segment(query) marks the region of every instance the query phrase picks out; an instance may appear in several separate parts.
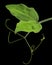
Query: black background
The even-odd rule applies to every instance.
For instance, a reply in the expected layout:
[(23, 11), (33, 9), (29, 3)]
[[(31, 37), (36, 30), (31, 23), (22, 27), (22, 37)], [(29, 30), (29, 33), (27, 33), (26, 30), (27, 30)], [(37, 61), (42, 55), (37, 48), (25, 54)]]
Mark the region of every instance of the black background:
[[(23, 0), (24, 1), (20, 0), (0, 0), (0, 61), (1, 59), (0, 63), (3, 64), (3, 63), (9, 65), (7, 64), (11, 65), (9, 64), (20, 65), (18, 64), (22, 65), (22, 61), (28, 61), (27, 60), (30, 56), (30, 51), (25, 41), (23, 40), (20, 41), (13, 44), (9, 44), (7, 40), (8, 36), (8, 34), (9, 30), (5, 27), (5, 20), (8, 18), (12, 20), (9, 22), (9, 26), (10, 25), (12, 29), (14, 29), (17, 21), (20, 21), (18, 20), (9, 13), (9, 12), (5, 7), (5, 5), (10, 4), (17, 4), (22, 3), (30, 7), (34, 7), (38, 13), (40, 18), (39, 21), (47, 18), (52, 17), (52, 4), (51, 0), (25, 0), (27, 1)], [(40, 38), (42, 38), (42, 35), (40, 34), (44, 33), (46, 39), (44, 40), (42, 44), (37, 50), (36, 52), (35, 50), (31, 63), (28, 65), (32, 64), (30, 65), (36, 65), (41, 64), (39, 65), (43, 65), (47, 64), (45, 65), (49, 64), (50, 65), (51, 63), (51, 61), (52, 57), (51, 59), (52, 54), (51, 56), (52, 49), (51, 51), (52, 47), (51, 49), (52, 41), (52, 21), (48, 21), (50, 22), (44, 23), (42, 24), (43, 28), (40, 32), (36, 34), (32, 33), (31, 32), (27, 38), (29, 42), (30, 45), (39, 43), (40, 42)], [(17, 36), (16, 36), (12, 33), (11, 32), (11, 36), (14, 36), (10, 38), (13, 39), (13, 40), (19, 37)], [(25, 59), (26, 55), (27, 56), (26, 60)]]

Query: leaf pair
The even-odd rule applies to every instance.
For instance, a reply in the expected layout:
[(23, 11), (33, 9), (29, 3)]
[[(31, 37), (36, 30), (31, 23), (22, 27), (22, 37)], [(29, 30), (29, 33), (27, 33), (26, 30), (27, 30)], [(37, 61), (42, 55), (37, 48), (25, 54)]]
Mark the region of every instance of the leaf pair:
[(41, 24), (38, 22), (39, 18), (39, 17), (35, 9), (31, 7), (27, 7), (26, 5), (22, 4), (8, 4), (10, 5), (6, 5), (6, 7), (10, 12), (10, 13), (18, 19), (20, 20), (20, 22), (16, 24), (15, 34), (16, 33), (21, 31), (28, 32), (33, 32), (38, 33), (42, 28)]

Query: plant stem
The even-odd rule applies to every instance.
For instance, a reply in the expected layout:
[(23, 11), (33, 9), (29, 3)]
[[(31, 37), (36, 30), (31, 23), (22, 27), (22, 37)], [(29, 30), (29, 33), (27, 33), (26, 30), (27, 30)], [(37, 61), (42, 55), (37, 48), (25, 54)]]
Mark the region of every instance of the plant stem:
[(48, 18), (41, 21), (38, 23), (42, 23), (52, 20), (52, 16), (51, 18)]
[[(10, 28), (7, 26), (7, 21), (11, 19), (6, 19), (5, 25), (7, 28), (8, 29), (14, 33), (15, 35), (15, 32), (16, 31), (14, 31)], [(23, 38), (24, 38), (24, 36), (18, 33), (16, 33), (17, 34)]]

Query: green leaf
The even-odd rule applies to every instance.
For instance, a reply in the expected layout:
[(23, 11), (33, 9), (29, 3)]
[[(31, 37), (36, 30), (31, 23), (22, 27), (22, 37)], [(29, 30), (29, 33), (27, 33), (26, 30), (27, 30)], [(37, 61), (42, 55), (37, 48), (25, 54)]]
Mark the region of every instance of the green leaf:
[(39, 19), (39, 17), (35, 9), (31, 7), (27, 7), (26, 5), (22, 4), (8, 4), (10, 5), (6, 5), (6, 7), (10, 12), (10, 13), (18, 19), (21, 20), (25, 20), (26, 21), (30, 20), (34, 20), (38, 21)]
[(29, 22), (23, 21), (21, 20), (20, 22), (16, 24), (15, 33), (16, 35), (16, 33), (21, 31), (26, 32), (32, 32), (36, 33), (40, 32), (41, 28), (42, 30), (42, 25), (34, 20), (27, 21)]

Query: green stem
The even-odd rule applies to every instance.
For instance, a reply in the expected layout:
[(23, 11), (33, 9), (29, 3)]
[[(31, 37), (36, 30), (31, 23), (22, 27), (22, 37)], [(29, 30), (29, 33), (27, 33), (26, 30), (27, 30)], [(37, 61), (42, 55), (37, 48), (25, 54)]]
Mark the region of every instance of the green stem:
[(22, 40), (23, 38), (18, 39), (11, 42), (9, 39), (10, 37), (10, 33), (12, 32), (9, 32), (8, 37), (8, 42), (11, 43), (12, 43)]
[[(31, 56), (28, 62), (26, 64), (23, 60), (23, 64), (27, 65), (31, 62), (32, 58), (32, 52), (31, 52)], [(31, 48), (27, 40), (26, 41), (26, 37), (25, 40), (30, 49), (30, 52), (31, 50)]]
[[(5, 25), (7, 29), (8, 29), (14, 33), (15, 35), (15, 31), (14, 31), (10, 28), (7, 26), (7, 21), (11, 19), (6, 19)], [(17, 34), (23, 38), (25, 37), (21, 35), (22, 34), (16, 33)]]
[(42, 43), (45, 38), (44, 34), (43, 37), (41, 40), (41, 41), (37, 46), (34, 51), (36, 51)]
[(39, 22), (40, 23), (44, 23), (44, 22), (52, 20), (52, 16), (51, 18), (48, 18)]
[(24, 38), (26, 38), (29, 34), (30, 32), (26, 34)]

